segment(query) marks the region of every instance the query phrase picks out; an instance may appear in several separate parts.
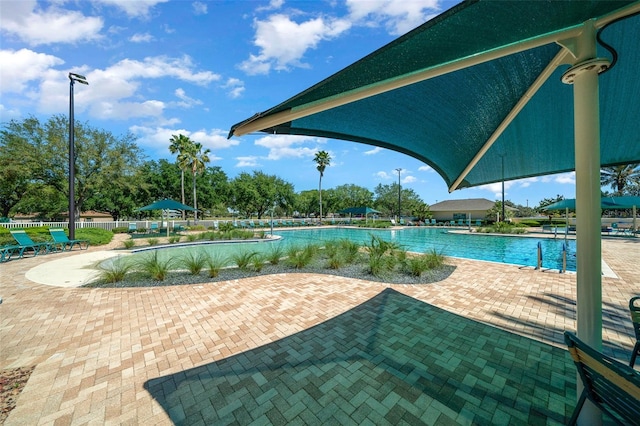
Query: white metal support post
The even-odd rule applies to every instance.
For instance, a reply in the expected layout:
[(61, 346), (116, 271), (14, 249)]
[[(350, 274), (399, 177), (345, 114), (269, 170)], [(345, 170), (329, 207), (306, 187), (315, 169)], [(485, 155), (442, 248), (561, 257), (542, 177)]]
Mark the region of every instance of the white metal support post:
[[(596, 58), (596, 37), (595, 28), (592, 21), (586, 21), (583, 27), (584, 31), (574, 40), (575, 65), (564, 74), (563, 79), (565, 83), (573, 83), (575, 140), (576, 204), (577, 291), (577, 333), (580, 338), (591, 346), (600, 351), (602, 347), (602, 281), (601, 277), (600, 158), (599, 92), (598, 74), (608, 66), (608, 61)], [(602, 416), (600, 410), (588, 401), (582, 410), (578, 423), (582, 425), (602, 425)], [(578, 397), (582, 391), (583, 385), (578, 377)]]

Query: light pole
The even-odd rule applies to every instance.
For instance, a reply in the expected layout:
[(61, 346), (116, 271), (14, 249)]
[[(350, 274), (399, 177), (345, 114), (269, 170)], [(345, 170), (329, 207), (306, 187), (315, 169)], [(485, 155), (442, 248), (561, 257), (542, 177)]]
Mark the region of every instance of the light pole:
[(504, 155), (501, 155), (502, 175), (502, 207), (501, 205), (502, 212), (502, 216), (501, 220), (506, 223), (505, 210), (505, 194), (504, 173)]
[(70, 85), (69, 122), (69, 239), (75, 239), (75, 161), (74, 138), (74, 83), (76, 82), (87, 85), (88, 83), (85, 76), (73, 73), (69, 73)]
[(398, 223), (400, 222), (401, 214), (401, 173), (402, 169), (400, 168), (396, 168), (398, 169), (394, 169), (398, 172)]

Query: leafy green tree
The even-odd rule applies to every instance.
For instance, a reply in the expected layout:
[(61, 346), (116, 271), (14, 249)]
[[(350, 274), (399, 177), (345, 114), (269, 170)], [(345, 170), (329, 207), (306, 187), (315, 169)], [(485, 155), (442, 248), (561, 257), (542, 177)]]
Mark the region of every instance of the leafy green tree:
[(260, 171), (254, 171), (253, 174), (243, 172), (231, 181), (232, 205), (231, 207), (247, 217), (251, 217), (255, 213), (260, 220), (264, 214), (274, 206), (289, 210), (293, 207), (294, 192), (292, 184), (286, 182), (276, 176), (266, 174)]
[[(16, 206), (29, 190), (32, 179), (31, 174), (31, 169), (35, 166), (31, 163), (31, 147), (27, 141), (7, 129), (3, 129), (0, 133), (0, 217), (8, 217), (12, 208)], [(33, 120), (25, 120), (25, 125), (27, 125)]]
[[(95, 194), (107, 190), (109, 186), (115, 185), (134, 174), (142, 156), (141, 152), (134, 142), (135, 138), (130, 133), (119, 138), (107, 131), (94, 128), (86, 123), (76, 122), (75, 127), (75, 198), (76, 212), (70, 212), (78, 217), (86, 202)], [(51, 188), (68, 200), (68, 126), (68, 118), (63, 115), (55, 115), (42, 125), (36, 117), (20, 121), (13, 120), (5, 126), (4, 132), (28, 145), (29, 153), (25, 162), (32, 183), (42, 185), (38, 187), (41, 191), (45, 186)]]
[(179, 199), (181, 187), (181, 172), (177, 164), (171, 163), (165, 159), (161, 159), (157, 161), (152, 160), (144, 162), (139, 169), (138, 174), (138, 181), (146, 183), (138, 189), (136, 199), (140, 207), (166, 198), (171, 199)]
[[(502, 216), (502, 201), (496, 201), (493, 207), (487, 211), (486, 218), (490, 220), (495, 220), (499, 216), (502, 221), (508, 220), (514, 217), (515, 211), (514, 203), (508, 200), (505, 200), (505, 206), (504, 213), (506, 217), (504, 219)], [(505, 208), (510, 207), (512, 208)]]
[(320, 151), (315, 154), (313, 161), (316, 163), (316, 168), (319, 172), (320, 176), (319, 181), (319, 213), (320, 223), (322, 220), (323, 215), (322, 212), (322, 178), (324, 174), (326, 167), (330, 165), (331, 159), (330, 154), (326, 151)]
[[(378, 184), (374, 190), (375, 196), (375, 208), (386, 215), (393, 215), (398, 207), (398, 191), (399, 187), (397, 183), (395, 183), (388, 185)], [(401, 215), (407, 215), (420, 206), (420, 203), (424, 203), (420, 197), (411, 188), (405, 188), (400, 190), (401, 206)]]
[(295, 209), (304, 216), (307, 217), (311, 214), (314, 214), (318, 212), (318, 199), (319, 199), (317, 190), (308, 190), (306, 191), (302, 191), (297, 194), (295, 205)]
[(614, 191), (614, 196), (620, 196), (624, 195), (626, 187), (632, 185), (640, 180), (640, 162), (631, 164), (601, 168), (601, 186), (610, 186)]
[(228, 211), (227, 206), (229, 206), (231, 189), (227, 174), (218, 166), (205, 168), (201, 174), (197, 176), (198, 188), (198, 199), (201, 210), (206, 209), (210, 211), (215, 216), (224, 216), (228, 215)]
[(366, 188), (351, 184), (345, 184), (329, 190), (325, 191), (325, 198), (328, 211), (335, 212), (351, 207), (373, 207), (373, 195), (375, 194)]
[(428, 204), (421, 202), (423, 203), (416, 203), (411, 212), (412, 216), (416, 217), (419, 221), (425, 222), (427, 218), (428, 219), (429, 219), (433, 216), (430, 210), (430, 206)]

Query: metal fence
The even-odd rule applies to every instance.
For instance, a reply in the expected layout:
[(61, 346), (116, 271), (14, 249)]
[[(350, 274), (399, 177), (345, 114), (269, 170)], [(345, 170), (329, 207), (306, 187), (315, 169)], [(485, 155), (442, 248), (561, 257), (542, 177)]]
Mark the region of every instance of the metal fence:
[[(197, 224), (192, 220), (168, 220), (170, 229), (178, 226), (187, 227), (195, 225), (202, 226), (208, 229), (212, 229), (224, 223), (231, 223), (238, 227), (246, 228), (251, 227), (271, 227), (271, 218), (259, 220), (215, 220), (211, 219), (203, 220), (198, 220)], [(130, 220), (126, 221), (83, 221), (75, 222), (75, 229), (90, 228), (97, 228), (109, 230), (116, 228), (129, 228), (129, 224), (135, 223), (137, 229), (150, 229), (152, 223), (156, 223), (162, 228), (166, 228), (167, 220), (162, 221), (156, 220)], [(20, 229), (32, 227), (63, 228), (68, 228), (68, 221), (60, 222), (30, 221), (14, 222), (0, 223), (0, 226), (11, 229)], [(302, 219), (289, 219), (287, 220), (298, 225), (313, 223), (308, 220)], [(274, 222), (282, 223), (282, 220), (274, 218)], [(331, 222), (325, 220), (325, 224)]]

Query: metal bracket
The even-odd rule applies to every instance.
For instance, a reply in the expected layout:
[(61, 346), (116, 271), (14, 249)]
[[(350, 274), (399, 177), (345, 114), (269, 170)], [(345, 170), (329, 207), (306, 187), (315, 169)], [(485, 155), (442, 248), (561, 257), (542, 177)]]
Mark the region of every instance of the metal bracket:
[(573, 84), (577, 76), (586, 72), (595, 71), (600, 74), (608, 69), (610, 65), (610, 61), (605, 58), (594, 58), (575, 65), (567, 70), (561, 77), (561, 81), (566, 84)]

